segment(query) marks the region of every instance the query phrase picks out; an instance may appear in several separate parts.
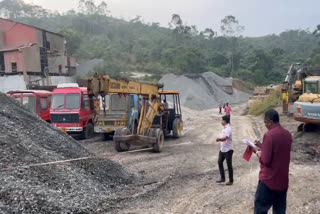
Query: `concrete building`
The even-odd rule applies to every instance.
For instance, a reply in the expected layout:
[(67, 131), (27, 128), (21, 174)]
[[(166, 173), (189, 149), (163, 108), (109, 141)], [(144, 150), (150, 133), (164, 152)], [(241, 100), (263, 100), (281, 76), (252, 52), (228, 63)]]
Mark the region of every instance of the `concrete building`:
[[(70, 77), (76, 73), (75, 69), (76, 63), (74, 58), (66, 56), (65, 44), (65, 40), (63, 36), (59, 34), (35, 27), (5, 19), (0, 18), (0, 91), (4, 92), (15, 89), (26, 89), (31, 85), (47, 86), (65, 82), (73, 82), (73, 78)], [(25, 84), (21, 85), (22, 81)]]

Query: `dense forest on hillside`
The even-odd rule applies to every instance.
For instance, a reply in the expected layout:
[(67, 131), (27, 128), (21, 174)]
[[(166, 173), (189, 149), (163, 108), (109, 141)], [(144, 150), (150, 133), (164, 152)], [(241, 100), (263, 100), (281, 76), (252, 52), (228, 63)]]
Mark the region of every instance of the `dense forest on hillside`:
[(241, 36), (246, 28), (233, 16), (222, 17), (220, 32), (216, 32), (209, 28), (201, 31), (195, 26), (185, 25), (182, 18), (177, 14), (172, 15), (168, 28), (162, 27), (157, 23), (145, 23), (140, 16), (127, 21), (112, 17), (106, 3), (95, 4), (94, 0), (80, 0), (78, 10), (71, 10), (65, 13), (51, 12), (41, 7), (27, 4), (20, 0), (3, 0), (0, 4), (0, 16), (53, 31), (59, 32), (65, 36), (67, 41), (67, 52), (81, 60), (96, 58), (104, 59), (104, 63), (95, 70), (99, 72), (106, 73), (112, 76), (117, 76), (121, 73), (142, 72), (153, 74), (152, 79), (157, 79), (163, 74), (169, 72), (178, 74), (187, 73), (200, 73), (208, 71), (212, 71), (222, 76), (232, 76), (254, 84), (265, 84), (282, 82), (290, 64), (298, 62), (307, 62), (315, 65), (320, 63), (320, 43), (319, 37), (320, 25), (316, 31), (302, 30), (288, 30), (278, 35), (268, 35), (263, 37), (249, 38)]

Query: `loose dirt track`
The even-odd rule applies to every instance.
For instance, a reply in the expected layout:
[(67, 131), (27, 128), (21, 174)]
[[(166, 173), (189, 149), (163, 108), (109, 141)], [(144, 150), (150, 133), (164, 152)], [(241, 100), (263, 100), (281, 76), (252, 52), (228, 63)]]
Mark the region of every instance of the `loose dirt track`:
[[(248, 164), (241, 158), (245, 149), (240, 140), (246, 138), (250, 140), (261, 138), (265, 130), (262, 119), (248, 116), (240, 116), (244, 108), (244, 105), (235, 106), (231, 120), (233, 135), (234, 155), (233, 159), (234, 175), (234, 186), (228, 186), (222, 185), (215, 182), (219, 177), (217, 158), (220, 146), (214, 141), (220, 134), (222, 127), (220, 123), (220, 116), (216, 110), (196, 111), (184, 109), (185, 130), (181, 139), (169, 139), (165, 142), (166, 146), (160, 154), (152, 153), (148, 151), (141, 151), (129, 153), (116, 153), (111, 142), (96, 141), (82, 142), (89, 150), (99, 155), (103, 155), (121, 164), (125, 167), (134, 172), (149, 178), (153, 181), (141, 187), (142, 195), (121, 201), (109, 211), (113, 213), (233, 213), (238, 214), (253, 213), (253, 202), (255, 190), (258, 180), (259, 165), (255, 155)], [(320, 213), (320, 192), (319, 181), (320, 175), (319, 164), (302, 163), (301, 160), (291, 162), (290, 182), (290, 188), (288, 192), (288, 208), (287, 213)]]

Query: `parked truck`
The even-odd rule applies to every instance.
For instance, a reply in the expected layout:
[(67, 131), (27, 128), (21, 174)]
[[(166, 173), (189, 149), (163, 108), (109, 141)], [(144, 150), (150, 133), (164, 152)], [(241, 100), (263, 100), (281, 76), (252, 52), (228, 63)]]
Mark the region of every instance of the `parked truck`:
[[(96, 110), (100, 103), (99, 96), (104, 97), (109, 94), (116, 94), (124, 96), (130, 96), (130, 94), (138, 95), (140, 98), (141, 112), (140, 110), (138, 120), (131, 120), (132, 125), (124, 128), (116, 128), (113, 140), (115, 144), (115, 147), (118, 152), (128, 151), (131, 145), (151, 145), (154, 152), (160, 152), (164, 143), (164, 137), (172, 132), (174, 137), (180, 137), (183, 127), (183, 123), (179, 96), (179, 92), (175, 91), (161, 91), (162, 86), (154, 84), (144, 83), (133, 81), (112, 79), (108, 76), (96, 75), (88, 80), (88, 93)], [(172, 97), (172, 106), (170, 107), (161, 102), (161, 98), (165, 99), (168, 97)], [(106, 106), (104, 98), (102, 101), (102, 106)]]
[(50, 123), (51, 122), (49, 109), (51, 104), (51, 98), (52, 94), (50, 91), (40, 90), (17, 90), (15, 91), (11, 91), (7, 93), (9, 96), (15, 99), (24, 106), (30, 111), (36, 114), (42, 119)]
[(71, 83), (69, 84), (59, 84), (56, 89), (53, 90), (52, 95), (52, 102), (50, 110), (50, 114), (51, 120), (52, 125), (58, 128), (67, 133), (72, 134), (82, 135), (83, 138), (87, 139), (92, 137), (94, 133), (94, 120), (91, 105), (87, 91), (87, 88), (83, 87), (79, 87), (77, 83)]

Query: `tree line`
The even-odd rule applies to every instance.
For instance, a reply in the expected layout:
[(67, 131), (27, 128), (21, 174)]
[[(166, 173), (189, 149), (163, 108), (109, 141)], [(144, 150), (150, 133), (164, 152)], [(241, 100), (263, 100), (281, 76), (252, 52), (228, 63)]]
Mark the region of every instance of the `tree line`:
[(262, 85), (282, 82), (291, 63), (304, 62), (314, 65), (320, 64), (320, 24), (313, 33), (308, 30), (288, 30), (278, 35), (269, 35), (261, 37), (250, 38), (241, 36), (245, 28), (236, 17), (229, 15), (221, 19), (220, 33), (208, 28), (199, 31), (196, 25), (186, 25), (179, 14), (173, 14), (168, 27), (163, 27), (156, 23), (145, 23), (140, 16), (130, 20), (123, 20), (112, 17), (106, 3), (96, 4), (94, 0), (80, 0), (78, 9), (69, 11), (65, 13), (52, 12), (39, 6), (27, 4), (21, 0), (3, 0), (0, 4), (0, 16), (15, 20), (60, 33), (66, 37), (68, 53), (76, 57), (81, 61), (95, 58), (104, 59), (104, 63), (94, 68), (98, 72), (108, 74), (112, 76), (126, 75), (131, 72), (145, 72), (153, 75), (147, 79), (156, 81), (165, 73), (183, 74), (188, 73), (200, 73), (210, 71), (226, 77), (232, 76), (257, 85)]

